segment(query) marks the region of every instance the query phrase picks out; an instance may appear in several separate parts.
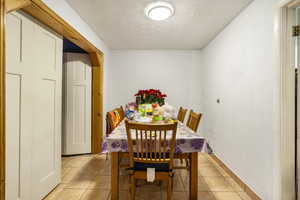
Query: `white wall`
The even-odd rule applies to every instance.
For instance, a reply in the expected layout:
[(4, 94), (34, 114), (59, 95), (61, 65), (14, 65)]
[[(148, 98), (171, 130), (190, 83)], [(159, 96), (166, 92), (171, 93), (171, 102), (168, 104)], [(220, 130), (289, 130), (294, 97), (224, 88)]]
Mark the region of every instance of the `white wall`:
[(110, 60), (112, 61), (108, 74), (108, 88), (107, 90), (109, 109), (112, 109), (120, 105), (124, 105), (135, 100), (134, 94), (140, 89), (159, 88), (168, 95), (167, 100), (168, 103), (177, 107), (182, 106), (195, 109), (197, 111), (201, 111), (201, 87), (200, 80), (201, 58), (200, 51), (177, 51), (159, 50), (131, 51), (122, 50), (118, 51), (112, 51)]
[[(274, 88), (276, 73), (274, 62), (275, 58), (274, 53), (274, 28), (275, 6), (278, 0), (255, 0), (202, 51), (203, 55), (203, 70), (202, 77), (204, 108), (205, 117), (203, 118), (205, 133), (216, 155), (229, 167), (264, 200), (274, 200), (273, 192), (274, 172), (274, 143), (275, 133), (273, 129), (274, 122), (273, 117)], [(219, 97), (221, 101), (220, 105), (215, 102)]]

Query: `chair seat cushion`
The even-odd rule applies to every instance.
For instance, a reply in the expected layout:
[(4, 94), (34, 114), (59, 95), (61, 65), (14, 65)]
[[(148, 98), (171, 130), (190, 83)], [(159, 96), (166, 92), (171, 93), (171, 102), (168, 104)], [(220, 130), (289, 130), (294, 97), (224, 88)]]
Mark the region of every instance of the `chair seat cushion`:
[(167, 163), (147, 163), (135, 162), (135, 166), (134, 166), (133, 170), (140, 171), (146, 171), (148, 167), (149, 168), (155, 168), (155, 171), (160, 172), (170, 172), (171, 170), (169, 168), (169, 164)]

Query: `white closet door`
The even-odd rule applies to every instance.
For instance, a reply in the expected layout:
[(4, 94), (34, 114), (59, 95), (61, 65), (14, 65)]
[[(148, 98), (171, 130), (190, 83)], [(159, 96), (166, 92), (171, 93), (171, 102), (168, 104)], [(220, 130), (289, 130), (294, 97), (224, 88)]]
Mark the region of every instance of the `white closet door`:
[(6, 94), (6, 144), (6, 200), (40, 200), (48, 194), (60, 182), (61, 132), (61, 96), (62, 82), (61, 78), (62, 72), (62, 38), (50, 31), (45, 27), (40, 25), (33, 18), (21, 13), (14, 13), (7, 16), (7, 41), (6, 45), (7, 49)]
[(36, 28), (35, 40), (36, 50), (35, 62), (36, 70), (35, 82), (36, 88), (36, 100), (34, 106), (34, 121), (33, 132), (32, 155), (32, 200), (42, 199), (60, 182), (61, 162), (61, 123), (62, 85), (62, 38), (53, 32), (46, 29), (46, 27), (37, 23)]
[(31, 146), (32, 142), (33, 108), (34, 94), (33, 90), (34, 82), (34, 71), (32, 51), (30, 50), (32, 38), (35, 34), (35, 25), (29, 20), (23, 16), (17, 13), (7, 15), (7, 25), (6, 34), (7, 38), (6, 43), (6, 124), (6, 200), (30, 200), (30, 193), (31, 189), (30, 185), (31, 163)]
[(63, 154), (66, 155), (78, 154), (91, 153), (91, 65), (89, 57), (87, 54), (71, 53), (65, 53), (64, 56), (64, 93), (66, 94), (64, 102), (64, 119), (63, 145)]

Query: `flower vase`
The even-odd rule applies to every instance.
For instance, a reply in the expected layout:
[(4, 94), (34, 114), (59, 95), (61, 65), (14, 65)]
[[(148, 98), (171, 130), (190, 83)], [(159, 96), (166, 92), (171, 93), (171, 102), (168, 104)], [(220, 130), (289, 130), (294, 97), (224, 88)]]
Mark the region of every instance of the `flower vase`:
[(141, 96), (136, 96), (136, 103), (138, 107), (142, 102), (142, 100)]
[(145, 111), (147, 115), (152, 115), (153, 109), (152, 104), (145, 104)]
[(143, 104), (139, 104), (138, 107), (138, 111), (142, 117), (145, 117), (146, 115), (145, 105)]

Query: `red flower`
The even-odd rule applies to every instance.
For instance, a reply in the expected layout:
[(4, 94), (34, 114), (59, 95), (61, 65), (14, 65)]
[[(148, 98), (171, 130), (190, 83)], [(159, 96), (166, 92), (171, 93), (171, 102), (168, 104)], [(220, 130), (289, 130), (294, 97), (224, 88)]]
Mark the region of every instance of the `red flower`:
[(164, 100), (167, 95), (162, 93), (159, 89), (149, 89), (147, 90), (139, 90), (138, 93), (135, 94), (135, 96), (139, 96), (140, 97), (142, 102), (150, 103), (153, 102), (160, 102)]
[(151, 96), (152, 95), (156, 94), (156, 91), (153, 89), (149, 89), (151, 90), (148, 90), (148, 92)]
[(143, 91), (141, 90), (139, 90), (138, 93), (135, 94), (135, 96), (139, 96), (142, 95)]

